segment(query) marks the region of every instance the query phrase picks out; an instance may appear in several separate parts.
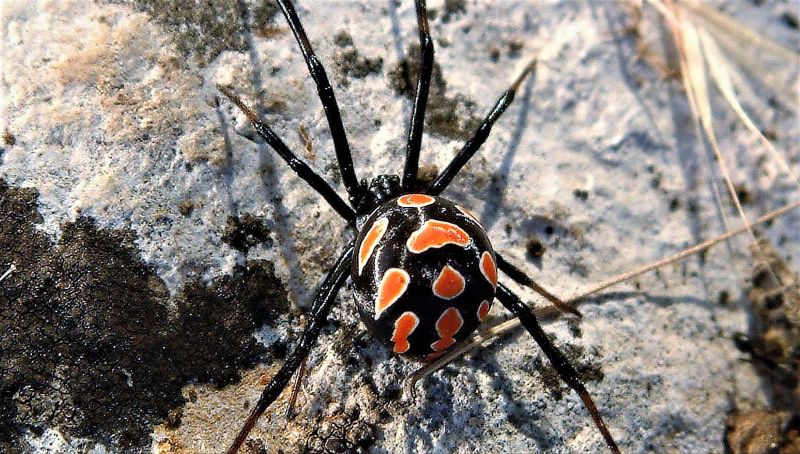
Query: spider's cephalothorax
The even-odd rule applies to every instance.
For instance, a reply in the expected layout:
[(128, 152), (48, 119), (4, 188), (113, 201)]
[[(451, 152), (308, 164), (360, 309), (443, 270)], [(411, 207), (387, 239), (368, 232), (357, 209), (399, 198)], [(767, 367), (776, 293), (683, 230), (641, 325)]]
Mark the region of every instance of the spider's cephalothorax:
[(474, 331), (486, 317), (495, 295), (497, 276), (494, 252), (484, 229), (474, 216), (462, 207), (442, 198), (421, 194), (407, 194), (387, 201), (374, 211), (361, 228), (356, 243), (351, 275), (354, 286), (356, 303), (363, 321), (375, 337), (381, 340), (395, 353), (432, 360), (455, 343), (464, 339)]

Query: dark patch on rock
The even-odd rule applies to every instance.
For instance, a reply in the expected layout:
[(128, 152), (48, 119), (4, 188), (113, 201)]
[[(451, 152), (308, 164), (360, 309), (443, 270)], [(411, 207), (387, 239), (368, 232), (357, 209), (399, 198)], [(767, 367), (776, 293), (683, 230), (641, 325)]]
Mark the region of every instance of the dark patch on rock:
[(442, 18), (442, 22), (447, 23), (456, 15), (459, 13), (466, 13), (466, 0), (445, 0), (444, 8), (444, 12)]
[[(432, 73), (432, 77), (426, 113), (425, 124), (425, 130), (451, 139), (464, 140), (469, 139), (480, 124), (481, 119), (474, 115), (475, 103), (459, 93), (453, 96), (447, 96), (446, 83), (439, 65), (434, 62)], [(399, 95), (412, 99), (416, 90), (416, 83), (418, 75), (420, 51), (419, 45), (413, 44), (407, 51), (408, 57), (400, 62), (389, 74), (391, 88)], [(459, 112), (466, 112), (465, 118), (460, 118)]]
[(339, 32), (334, 36), (334, 44), (339, 47), (346, 47), (353, 46), (354, 42), (350, 34), (343, 30)]
[(434, 164), (424, 164), (419, 166), (417, 178), (417, 182), (419, 186), (418, 190), (423, 190), (428, 188), (433, 182), (439, 174), (439, 168)]
[(587, 200), (589, 196), (589, 192), (587, 190), (583, 189), (576, 189), (573, 191), (573, 195), (577, 198), (583, 201)]
[(546, 246), (538, 235), (532, 234), (526, 242), (526, 249), (527, 255), (530, 260), (537, 260), (542, 258), (546, 250)]
[(16, 140), (15, 136), (8, 131), (4, 131), (4, 132), (2, 136), (3, 144), (7, 146), (12, 146), (16, 144)]
[(264, 244), (268, 247), (272, 247), (273, 241), (270, 235), (270, 231), (267, 227), (263, 219), (246, 212), (241, 217), (235, 216), (229, 216), (222, 237), (222, 241), (238, 251), (248, 253), (249, 249), (260, 244)]
[(771, 402), (773, 409), (796, 409), (800, 404), (800, 277), (779, 254), (768, 241), (762, 240), (758, 245), (760, 249), (759, 256), (764, 260), (758, 260), (753, 272), (752, 287), (746, 292), (754, 313), (748, 335), (737, 341), (737, 346), (751, 356), (771, 395)]
[(180, 412), (173, 411), (185, 402), (180, 390), (188, 383), (209, 383), (220, 387), (239, 380), (239, 368), (249, 368), (264, 358), (266, 350), (253, 339), (253, 332), (288, 308), (285, 288), (276, 277), (271, 262), (252, 261), (206, 286), (199, 282), (190, 282), (173, 300), (152, 267), (142, 262), (132, 231), (99, 228), (85, 216), (62, 226), (62, 236), (55, 245), (35, 226), (43, 221), (37, 210), (37, 194), (34, 190), (9, 187), (0, 179), (0, 269), (6, 270), (13, 264), (16, 270), (0, 283), (0, 452), (28, 451), (20, 436), (22, 429), (40, 433), (46, 428), (57, 428), (68, 437), (84, 437), (107, 445), (119, 452), (149, 452), (153, 425), (165, 422), (171, 425), (180, 424)]
[[(116, 0), (120, 3), (129, 4), (150, 15), (173, 35), (177, 48), (184, 56), (193, 58), (198, 65), (204, 66), (225, 50), (245, 50), (247, 46), (244, 34), (245, 25), (257, 32), (270, 24), (279, 10), (274, 0), (257, 1), (255, 8), (248, 12), (241, 10), (244, 3), (226, 0), (208, 0), (201, 2), (188, 2), (181, 0)], [(250, 23), (244, 24), (247, 18)]]
[(360, 79), (372, 74), (380, 72), (383, 66), (383, 58), (379, 57), (371, 58), (362, 56), (355, 47), (351, 36), (345, 31), (340, 31), (334, 37), (334, 44), (340, 48), (335, 52), (334, 62), (340, 82), (344, 85), (348, 85), (348, 77)]
[(178, 210), (180, 214), (187, 217), (191, 215), (195, 207), (195, 202), (189, 200), (185, 200), (180, 202), (178, 206)]
[(349, 47), (340, 51), (336, 54), (334, 62), (339, 73), (344, 81), (349, 77), (360, 79), (372, 74), (380, 72), (383, 66), (383, 59), (380, 57), (373, 58), (363, 57), (354, 47)]

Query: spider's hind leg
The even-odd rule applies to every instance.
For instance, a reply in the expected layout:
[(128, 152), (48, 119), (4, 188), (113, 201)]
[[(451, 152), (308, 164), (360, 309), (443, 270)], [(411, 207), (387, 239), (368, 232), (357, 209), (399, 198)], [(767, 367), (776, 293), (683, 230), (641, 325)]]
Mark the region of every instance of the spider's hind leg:
[(604, 422), (592, 398), (580, 378), (577, 371), (563, 354), (551, 342), (539, 324), (535, 315), (521, 300), (504, 285), (500, 284), (497, 289), (497, 298), (505, 307), (515, 315), (541, 348), (559, 375), (580, 397), (590, 414), (595, 424), (601, 433), (609, 449), (614, 453), (620, 452)]
[(535, 281), (522, 270), (509, 262), (500, 254), (496, 252), (497, 265), (500, 270), (514, 281), (533, 290), (552, 303), (555, 307), (564, 312), (569, 313), (578, 317), (582, 317), (582, 315), (575, 306), (562, 300), (543, 287)]
[(340, 257), (325, 279), (315, 295), (310, 312), (308, 324), (297, 345), (283, 365), (264, 389), (258, 401), (227, 452), (229, 454), (235, 454), (239, 449), (262, 414), (279, 396), (288, 385), (295, 372), (308, 355), (320, 333), (321, 328), (327, 323), (327, 316), (335, 300), (337, 293), (348, 277), (353, 255), (353, 248), (351, 244)]

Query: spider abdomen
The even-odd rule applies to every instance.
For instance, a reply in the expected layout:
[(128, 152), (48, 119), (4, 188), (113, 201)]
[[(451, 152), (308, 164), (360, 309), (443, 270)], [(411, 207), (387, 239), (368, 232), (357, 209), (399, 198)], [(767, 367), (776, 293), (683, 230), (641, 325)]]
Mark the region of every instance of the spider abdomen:
[(445, 199), (421, 194), (407, 194), (385, 202), (371, 214), (360, 230), (357, 240), (352, 272), (356, 301), (361, 317), (371, 332), (397, 354), (430, 359), (436, 357), (452, 345), (470, 335), (486, 317), (493, 301), (497, 280), (497, 272), (494, 252), (483, 227), (467, 210)]

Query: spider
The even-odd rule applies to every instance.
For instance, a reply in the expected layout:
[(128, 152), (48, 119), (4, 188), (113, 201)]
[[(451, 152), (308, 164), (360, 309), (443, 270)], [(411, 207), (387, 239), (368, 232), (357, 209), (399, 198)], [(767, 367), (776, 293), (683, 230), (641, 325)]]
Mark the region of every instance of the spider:
[[(468, 210), (440, 196), (461, 169), (486, 141), (493, 125), (511, 103), (519, 86), (535, 68), (536, 60), (531, 61), (502, 95), (469, 140), (444, 170), (428, 186), (418, 179), (418, 166), (425, 113), (433, 67), (434, 47), (429, 28), (425, 0), (415, 0), (421, 57), (407, 142), (403, 176), (383, 174), (368, 181), (357, 178), (337, 102), (323, 65), (315, 54), (291, 0), (277, 0), (299, 46), (323, 106), (331, 132), (339, 168), (348, 197), (348, 203), (318, 174), (292, 152), (276, 133), (228, 88), (218, 87), (247, 117), (258, 135), (347, 222), (347, 228), (354, 230), (355, 241), (347, 245), (315, 294), (306, 327), (297, 345), (268, 384), (227, 452), (237, 452), (260, 417), (284, 390), (309, 353), (326, 322), (337, 293), (350, 277), (355, 291), (354, 298), (361, 318), (373, 336), (380, 340), (395, 354), (427, 362), (434, 360), (475, 331), (486, 317), (495, 298), (519, 320), (541, 348), (559, 375), (580, 397), (609, 449), (614, 453), (619, 450), (576, 370), (547, 337), (534, 314), (522, 300), (498, 280), (498, 270), (522, 285), (536, 287), (533, 280), (494, 251), (482, 224)], [(580, 315), (574, 308), (539, 290), (544, 296), (563, 310)]]

